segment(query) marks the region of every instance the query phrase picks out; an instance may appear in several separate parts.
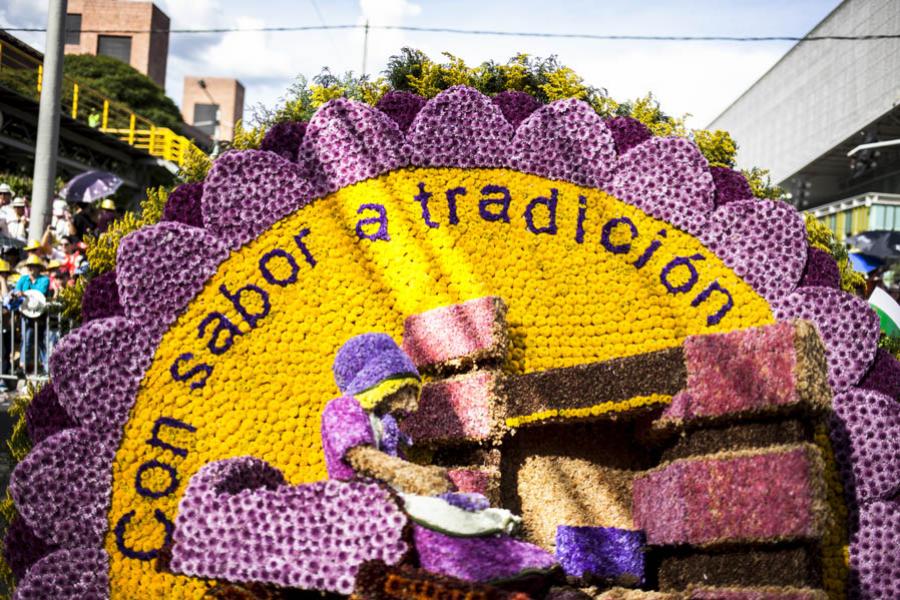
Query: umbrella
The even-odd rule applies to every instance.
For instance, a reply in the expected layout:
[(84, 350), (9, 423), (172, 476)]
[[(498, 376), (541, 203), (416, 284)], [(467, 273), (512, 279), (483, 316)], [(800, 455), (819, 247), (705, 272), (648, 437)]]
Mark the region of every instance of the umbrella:
[(69, 202), (91, 203), (113, 194), (123, 183), (119, 177), (112, 173), (101, 171), (88, 171), (73, 178), (60, 190), (60, 195)]
[(882, 265), (882, 261), (870, 255), (859, 253), (849, 253), (850, 262), (854, 270), (865, 275), (866, 275), (873, 271)]
[(900, 231), (880, 230), (864, 232), (848, 238), (847, 241), (853, 248), (863, 254), (885, 260), (900, 260)]

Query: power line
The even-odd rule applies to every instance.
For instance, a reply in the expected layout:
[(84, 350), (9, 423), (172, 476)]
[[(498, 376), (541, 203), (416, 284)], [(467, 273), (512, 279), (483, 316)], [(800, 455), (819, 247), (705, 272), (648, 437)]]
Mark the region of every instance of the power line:
[[(444, 33), (465, 35), (573, 39), (579, 39), (603, 41), (676, 41), (773, 42), (860, 41), (900, 39), (900, 34), (836, 35), (804, 36), (726, 36), (722, 35), (708, 36), (672, 35), (624, 35), (577, 33), (524, 32), (489, 30), (475, 30), (439, 27), (422, 27), (399, 25), (369, 25), (370, 29), (433, 33)], [(298, 32), (365, 29), (366, 25), (362, 24), (235, 28), (176, 29), (111, 30), (83, 29), (78, 33), (141, 34), (159, 33), (182, 34), (209, 34), (243, 32)], [(9, 32), (45, 32), (46, 28), (5, 28)]]

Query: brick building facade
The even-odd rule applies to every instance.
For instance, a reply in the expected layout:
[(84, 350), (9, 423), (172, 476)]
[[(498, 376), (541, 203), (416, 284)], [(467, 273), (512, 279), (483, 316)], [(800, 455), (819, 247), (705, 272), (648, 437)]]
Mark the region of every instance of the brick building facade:
[[(190, 125), (194, 126), (220, 141), (232, 141), (234, 134), (235, 124), (243, 118), (244, 87), (238, 80), (230, 78), (188, 76), (184, 77), (183, 95), (181, 106), (183, 120)], [(218, 108), (218, 130), (213, 122), (216, 118)]]

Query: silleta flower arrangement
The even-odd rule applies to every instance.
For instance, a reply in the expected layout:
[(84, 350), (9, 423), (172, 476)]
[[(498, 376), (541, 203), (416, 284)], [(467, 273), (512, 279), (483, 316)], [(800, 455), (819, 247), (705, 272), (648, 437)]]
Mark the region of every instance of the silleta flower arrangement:
[[(458, 85), (426, 101), (407, 94), (387, 95), (376, 108), (341, 98), (322, 105), (307, 125), (278, 127), (259, 150), (231, 151), (216, 160), (205, 181), (174, 191), (162, 222), (127, 235), (119, 247), (116, 272), (90, 287), (88, 321), (61, 341), (51, 360), (51, 383), (28, 416), (36, 446), (13, 472), (10, 490), (20, 518), (5, 546), (9, 564), (18, 565), (16, 598), (201, 598), (216, 582), (205, 578), (204, 564), (224, 564), (237, 582), (261, 578), (293, 587), (350, 593), (355, 565), (370, 559), (393, 565), (406, 559), (411, 538), (396, 501), (373, 483), (359, 483), (329, 505), (320, 435), (321, 408), (338, 393), (330, 372), (331, 359), (344, 341), (365, 331), (385, 332), (399, 340), (409, 316), (487, 296), (502, 298), (508, 308), (509, 352), (498, 371), (523, 375), (679, 348), (688, 336), (727, 332), (801, 318), (812, 321), (825, 347), (827, 378), (834, 396), (830, 438), (842, 478), (830, 479), (837, 504), (850, 509), (849, 525), (825, 540), (839, 557), (845, 544), (857, 592), (863, 598), (899, 597), (900, 523), (900, 406), (895, 399), (897, 363), (877, 350), (878, 321), (864, 301), (835, 288), (833, 260), (808, 248), (803, 218), (784, 202), (753, 199), (740, 173), (711, 168), (693, 143), (683, 138), (654, 137), (638, 122), (622, 117), (605, 120), (579, 99), (542, 104), (518, 93), (492, 98)], [(565, 535), (565, 563), (590, 573), (592, 557), (621, 537), (629, 543), (628, 569), (644, 569), (640, 535)], [(683, 484), (684, 473), (697, 472), (720, 487), (727, 456), (649, 477)], [(377, 539), (371, 553), (325, 544), (336, 526), (353, 528), (353, 540)], [(207, 556), (179, 557), (166, 568), (171, 548), (182, 536), (201, 536)], [(798, 449), (797, 481), (819, 476), (821, 461)], [(298, 560), (287, 565), (268, 553), (288, 540)], [(448, 546), (436, 562), (472, 561)], [(830, 579), (816, 585), (841, 598), (843, 582)], [(310, 516), (302, 523), (283, 518), (298, 511)], [(355, 523), (337, 515), (345, 509), (361, 518)], [(670, 395), (651, 397), (656, 405), (671, 401)]]

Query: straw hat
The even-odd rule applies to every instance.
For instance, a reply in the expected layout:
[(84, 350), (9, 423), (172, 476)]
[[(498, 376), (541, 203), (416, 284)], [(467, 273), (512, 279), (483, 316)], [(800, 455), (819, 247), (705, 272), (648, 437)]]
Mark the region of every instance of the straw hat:
[(13, 192), (9, 185), (5, 183), (0, 183), (0, 194), (12, 194)]
[(0, 274), (5, 274), (12, 273), (13, 269), (9, 262), (3, 259), (0, 259)]
[(106, 210), (110, 210), (114, 211), (117, 210), (115, 203), (113, 200), (107, 198), (102, 200), (100, 204), (100, 209)]
[(28, 256), (27, 260), (24, 263), (26, 267), (35, 266), (40, 267), (42, 270), (47, 268), (43, 261), (37, 256), (32, 254)]
[(35, 240), (31, 240), (24, 248), (25, 251), (28, 252), (42, 249), (43, 247), (39, 241)]
[(49, 261), (46, 266), (47, 271), (48, 270), (52, 270), (59, 269), (62, 265), (59, 261), (54, 259)]
[(12, 201), (11, 206), (14, 207), (26, 207), (26, 203), (25, 199), (21, 197), (17, 197)]

